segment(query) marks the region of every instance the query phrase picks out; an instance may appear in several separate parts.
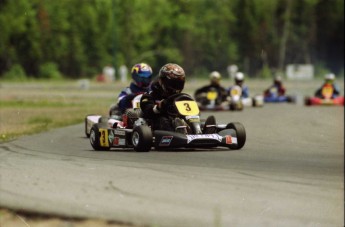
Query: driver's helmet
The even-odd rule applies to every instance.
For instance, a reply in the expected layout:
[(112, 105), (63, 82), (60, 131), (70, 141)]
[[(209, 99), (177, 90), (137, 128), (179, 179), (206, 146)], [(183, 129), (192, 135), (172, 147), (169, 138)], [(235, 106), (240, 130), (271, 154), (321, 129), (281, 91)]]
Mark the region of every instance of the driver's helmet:
[(235, 76), (235, 84), (239, 86), (242, 86), (244, 79), (244, 74), (241, 72), (237, 72)]
[(138, 63), (140, 64), (136, 64), (132, 67), (131, 72), (132, 78), (135, 83), (138, 87), (145, 88), (146, 88), (150, 85), (152, 78), (152, 69), (148, 64), (144, 63)]
[(332, 73), (328, 73), (330, 74), (326, 74), (324, 78), (325, 79), (325, 83), (329, 84), (333, 84), (333, 83), (335, 79), (335, 75)]
[(210, 73), (209, 78), (210, 76), (210, 81), (212, 85), (219, 85), (220, 83), (221, 78), (221, 74), (217, 71), (214, 71)]
[(185, 82), (185, 73), (182, 67), (176, 64), (172, 63), (168, 63), (161, 68), (159, 72), (159, 83), (161, 86), (165, 96), (169, 96), (180, 93), (183, 90)]

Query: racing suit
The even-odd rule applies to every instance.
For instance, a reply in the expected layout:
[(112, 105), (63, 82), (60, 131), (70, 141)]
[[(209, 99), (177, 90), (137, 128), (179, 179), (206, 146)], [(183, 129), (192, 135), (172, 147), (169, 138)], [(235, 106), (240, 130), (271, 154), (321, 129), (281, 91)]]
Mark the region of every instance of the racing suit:
[(143, 113), (144, 118), (147, 119), (151, 120), (152, 124), (152, 128), (155, 130), (162, 130), (173, 131), (175, 130), (172, 119), (167, 116), (166, 111), (166, 104), (165, 100), (167, 97), (163, 94), (165, 93), (159, 83), (157, 79), (156, 81), (152, 82), (150, 90), (150, 92), (143, 94), (143, 95), (140, 101), (140, 106)]
[(130, 86), (123, 89), (120, 93), (118, 97), (118, 101), (117, 105), (118, 111), (122, 114), (124, 113), (126, 109), (131, 108), (132, 108), (132, 104), (131, 102), (135, 96), (139, 95), (140, 94), (145, 93), (149, 91), (149, 88), (138, 87), (134, 82), (131, 82)]

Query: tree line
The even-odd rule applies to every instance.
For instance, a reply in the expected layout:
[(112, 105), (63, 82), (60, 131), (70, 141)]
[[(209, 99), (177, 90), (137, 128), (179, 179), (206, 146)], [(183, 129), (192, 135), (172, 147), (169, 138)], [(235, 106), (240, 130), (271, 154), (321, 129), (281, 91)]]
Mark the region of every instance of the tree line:
[(225, 72), (228, 64), (235, 64), (251, 77), (260, 77), (265, 70), (273, 73), (283, 71), (287, 64), (313, 64), (318, 68), (340, 74), (344, 72), (344, 0), (338, 0), (58, 0), (0, 0), (0, 78), (15, 67), (30, 77), (47, 77), (55, 71), (60, 72), (68, 78), (91, 77), (98, 73), (105, 65), (112, 64), (117, 68), (123, 64), (129, 67), (138, 62), (145, 62), (151, 65), (156, 73), (161, 66), (168, 62), (180, 63), (188, 74), (195, 76), (205, 74), (214, 70)]

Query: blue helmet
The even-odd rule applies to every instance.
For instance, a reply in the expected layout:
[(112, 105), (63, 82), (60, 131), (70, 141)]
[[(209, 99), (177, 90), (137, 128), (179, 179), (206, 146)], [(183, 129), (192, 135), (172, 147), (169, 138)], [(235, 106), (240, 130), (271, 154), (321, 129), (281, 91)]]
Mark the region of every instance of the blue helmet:
[(131, 72), (132, 78), (138, 87), (146, 88), (150, 85), (152, 78), (152, 69), (148, 64), (144, 63), (138, 63), (140, 64), (136, 64), (132, 67)]

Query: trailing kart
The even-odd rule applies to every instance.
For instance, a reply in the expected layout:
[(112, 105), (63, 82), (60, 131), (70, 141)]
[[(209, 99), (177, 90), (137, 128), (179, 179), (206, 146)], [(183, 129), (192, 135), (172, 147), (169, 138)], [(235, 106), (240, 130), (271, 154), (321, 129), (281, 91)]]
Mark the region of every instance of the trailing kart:
[[(90, 138), (90, 132), (93, 125), (97, 123), (106, 123), (111, 127), (112, 127), (114, 123), (118, 123), (122, 124), (122, 117), (123, 119), (121, 112), (116, 104), (115, 104), (110, 107), (109, 113), (109, 117), (107, 117), (99, 115), (91, 114), (86, 116), (84, 121), (85, 125), (85, 135)], [(140, 100), (142, 96), (142, 94), (137, 94), (132, 100), (132, 106), (135, 110), (136, 109), (140, 108)]]
[(208, 148), (221, 146), (236, 150), (240, 149), (244, 146), (246, 139), (246, 134), (244, 126), (238, 122), (234, 122), (226, 124), (216, 124), (215, 118), (211, 116), (204, 121), (200, 120), (198, 104), (187, 94), (182, 93), (173, 96), (167, 99), (167, 115), (175, 127), (175, 131), (157, 130), (152, 129), (150, 120), (142, 118), (142, 111), (138, 108), (128, 109), (121, 120), (117, 120), (109, 118), (107, 122), (96, 123), (91, 127), (90, 134), (90, 142), (94, 150), (108, 150), (111, 148), (132, 148), (138, 152), (148, 152), (153, 146), (155, 149), (190, 148)]
[(333, 105), (343, 106), (344, 104), (344, 96), (340, 96), (334, 97), (333, 96), (334, 89), (332, 85), (326, 84), (322, 87), (321, 93), (321, 97), (305, 97), (305, 105), (309, 106), (316, 105), (335, 106)]

